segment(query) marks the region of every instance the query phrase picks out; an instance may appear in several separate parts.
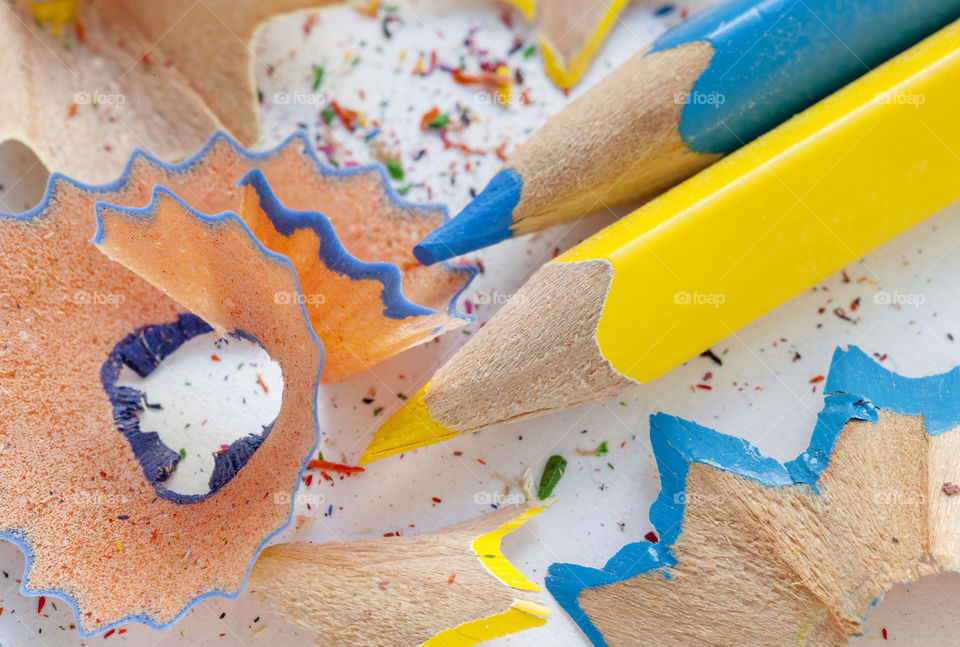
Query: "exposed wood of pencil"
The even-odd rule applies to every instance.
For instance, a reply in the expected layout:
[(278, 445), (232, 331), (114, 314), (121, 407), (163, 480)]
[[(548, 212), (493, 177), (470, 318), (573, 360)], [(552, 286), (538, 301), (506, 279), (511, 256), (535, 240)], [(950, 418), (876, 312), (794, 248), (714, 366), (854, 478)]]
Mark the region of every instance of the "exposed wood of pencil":
[[(227, 129), (246, 146), (254, 145), (262, 133), (254, 65), (254, 43), (263, 23), (280, 14), (328, 4), (334, 0), (246, 0), (206, 3), (183, 0), (144, 2), (137, 0), (86, 0), (78, 4), (78, 34), (73, 26), (68, 26), (70, 36), (57, 34), (34, 22), (24, 0), (0, 5), (0, 84), (5, 92), (0, 100), (0, 142), (16, 138), (32, 148), (47, 167), (88, 183), (109, 182), (119, 175), (133, 150), (139, 148), (167, 161), (179, 160), (200, 148), (214, 130)], [(108, 103), (99, 109), (93, 109), (99, 100)], [(63, 48), (72, 42), (69, 53)]]
[(871, 605), (895, 584), (960, 565), (960, 497), (948, 496), (943, 490), (944, 482), (960, 483), (960, 429), (927, 438), (921, 418), (881, 411), (878, 425), (862, 421), (848, 422), (839, 438), (830, 463), (818, 481), (819, 496), (806, 486), (772, 487), (698, 463), (691, 465), (687, 478), (683, 530), (672, 549), (678, 563), (670, 569), (670, 580), (654, 573), (583, 591), (578, 602), (611, 647), (634, 645), (653, 635), (657, 645), (721, 644), (784, 645), (797, 643), (820, 647), (841, 645), (860, 630)]
[(712, 58), (713, 48), (708, 42), (696, 42), (648, 55), (644, 52), (637, 54), (550, 120), (518, 148), (505, 167), (514, 170), (524, 179), (520, 200), (513, 212), (516, 233), (523, 234), (588, 215), (610, 206), (652, 197), (719, 159), (721, 155), (706, 155), (690, 152), (676, 130), (684, 105), (683, 99)]
[(484, 327), (435, 374), (424, 397), (431, 419), (449, 429), (462, 432), (572, 406), (602, 397), (614, 395), (637, 383), (616, 372), (602, 354), (594, 337), (613, 274), (613, 267), (608, 261), (600, 259), (575, 263), (549, 264), (541, 268)]
[(474, 540), (533, 508), (529, 503), (504, 508), (435, 532), (408, 537), (393, 537), (344, 543), (315, 544), (299, 543), (274, 545), (264, 550), (253, 567), (249, 581), (259, 594), (273, 601), (280, 614), (295, 624), (317, 632), (317, 643), (329, 647), (366, 645), (399, 646), (420, 645), (447, 629), (508, 611), (518, 599), (541, 604), (540, 593), (509, 587), (488, 571), (472, 547)]
[(205, 3), (198, 6), (193, 0), (166, 0), (156, 3), (137, 0), (108, 0), (103, 3), (104, 12), (115, 11), (117, 19), (135, 24), (158, 50), (170, 52), (178, 71), (228, 129), (246, 146), (254, 145), (262, 131), (259, 113), (254, 49), (258, 35), (266, 22), (283, 14), (332, 4), (338, 0), (233, 0), (228, 3)]

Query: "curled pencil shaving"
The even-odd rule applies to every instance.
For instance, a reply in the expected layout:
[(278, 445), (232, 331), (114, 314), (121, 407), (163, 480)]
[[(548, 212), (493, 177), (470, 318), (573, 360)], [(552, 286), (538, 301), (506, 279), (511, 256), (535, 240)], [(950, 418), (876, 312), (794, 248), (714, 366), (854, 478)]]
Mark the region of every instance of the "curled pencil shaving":
[(340, 171), (327, 168), (316, 159), (306, 138), (298, 133), (270, 151), (248, 152), (223, 133), (217, 133), (194, 157), (172, 168), (139, 151), (132, 157), (127, 173), (135, 174), (141, 183), (175, 187), (176, 196), (202, 214), (238, 211), (257, 239), (269, 249), (291, 259), (301, 284), (301, 292), (273, 294), (274, 302), (296, 301), (303, 304), (325, 349), (323, 383), (345, 380), (408, 348), (470, 322), (472, 317), (457, 312), (455, 300), (478, 272), (474, 265), (421, 266), (410, 252), (417, 238), (443, 222), (448, 213), (442, 206), (408, 204), (393, 192), (380, 167), (358, 167)]
[[(255, 154), (244, 150), (226, 136), (218, 133), (199, 154), (174, 166), (137, 151), (120, 178), (105, 186), (88, 186), (54, 173), (41, 206), (25, 214), (0, 216), (0, 268), (7, 277), (0, 302), (5, 328), (2, 351), (2, 429), (9, 437), (0, 456), (0, 486), (8, 495), (0, 509), (0, 537), (17, 543), (28, 557), (22, 592), (60, 596), (73, 606), (81, 635), (93, 634), (132, 619), (156, 627), (166, 626), (203, 596), (238, 591), (263, 541), (289, 521), (293, 489), (317, 438), (315, 399), (322, 353), (295, 270), (320, 266), (335, 268), (351, 281), (381, 281), (378, 297), (367, 299), (364, 329), (327, 340), (331, 350), (373, 330), (377, 316), (394, 321), (406, 340), (430, 338), (448, 317), (460, 323), (453, 310), (429, 311), (400, 294), (401, 280), (419, 285), (419, 298), (446, 306), (473, 274), (450, 266), (435, 274), (388, 262), (401, 254), (390, 243), (416, 238), (444, 217), (443, 209), (406, 205), (384, 187), (383, 171), (368, 169), (338, 173), (321, 168), (299, 135), (274, 150)], [(280, 363), (285, 382), (280, 413), (269, 427), (252, 430), (218, 455), (208, 494), (181, 496), (166, 490), (160, 482), (176, 465), (177, 453), (137, 425), (138, 393), (116, 383), (124, 365), (145, 376), (190, 337), (211, 331), (208, 323), (220, 331), (254, 338)], [(291, 255), (295, 262), (266, 248), (236, 214), (219, 213), (243, 205), (236, 178), (253, 171), (264, 182), (245, 210), (249, 216), (265, 197), (319, 204), (329, 216), (267, 209), (281, 226), (292, 212), (300, 228), (269, 241)], [(376, 260), (360, 260), (345, 249), (363, 247), (363, 221), (346, 207), (361, 208), (372, 232), (366, 252)], [(337, 353), (329, 351), (326, 364), (340, 376), (365, 364), (354, 359), (337, 366)], [(396, 350), (396, 333), (375, 352), (355, 353), (367, 363)], [(343, 292), (330, 291), (322, 306), (350, 309)], [(301, 228), (308, 234), (306, 247), (284, 244), (284, 236), (295, 238)], [(430, 326), (409, 326), (420, 315), (430, 320)], [(318, 257), (319, 234), (323, 248), (337, 253)], [(341, 242), (332, 228), (342, 226), (345, 234)], [(258, 211), (250, 221), (255, 226), (265, 216)], [(276, 193), (264, 183), (275, 177)]]
[(255, 39), (262, 25), (278, 15), (331, 3), (327, 0), (238, 0), (224, 4), (186, 1), (142, 2), (135, 0), (55, 0), (51, 3), (19, 0), (0, 7), (0, 85), (5, 89), (0, 104), (0, 142), (14, 138), (29, 145), (48, 168), (85, 182), (105, 182), (119, 175), (132, 151), (142, 146), (167, 162), (184, 158), (203, 144), (213, 131), (226, 129), (246, 145), (253, 145), (262, 133), (254, 68)]
[(501, 509), (441, 530), (411, 537), (393, 537), (344, 543), (318, 544), (278, 544), (265, 549), (252, 569), (250, 582), (260, 595), (272, 601), (280, 614), (295, 624), (317, 632), (317, 644), (340, 646), (365, 644), (398, 645), (468, 645), (545, 623), (550, 610), (541, 604), (538, 588), (505, 559), (500, 550), (500, 539), (543, 510), (542, 506), (523, 504)]
[[(240, 180), (241, 215), (256, 237), (274, 251), (291, 258), (301, 280), (301, 298), (326, 351), (324, 383), (337, 382), (357, 374), (410, 347), (429, 340), (471, 320), (455, 311), (454, 300), (474, 276), (475, 268), (447, 266), (436, 272), (412, 261), (412, 254), (402, 243), (443, 212), (397, 204), (385, 198), (385, 179), (375, 170), (313, 184), (315, 195), (311, 194), (311, 182), (291, 183), (287, 171), (275, 172), (288, 196), (296, 194), (298, 203), (315, 205), (312, 211), (295, 211), (280, 203), (261, 169), (253, 169)], [(345, 239), (357, 253), (352, 255), (340, 240)]]
[(546, 586), (596, 646), (636, 645), (654, 639), (663, 646), (708, 643), (840, 645), (861, 631), (866, 612), (892, 585), (946, 570), (960, 570), (960, 535), (956, 532), (960, 502), (944, 486), (958, 482), (957, 459), (960, 454), (960, 370), (924, 378), (905, 378), (880, 367), (858, 348), (836, 351), (825, 389), (827, 394), (807, 451), (784, 465), (762, 455), (750, 443), (665, 414), (651, 416), (651, 439), (660, 472), (661, 493), (649, 512), (659, 540), (628, 544), (601, 569), (567, 564), (551, 565)]
[[(1, 538), (14, 542), (28, 555), (21, 590), (25, 594), (61, 597), (73, 607), (79, 632), (85, 636), (133, 619), (157, 628), (169, 624), (199, 599), (218, 593), (237, 593), (260, 546), (290, 519), (289, 497), (298, 485), (302, 465), (317, 441), (316, 398), (322, 351), (300, 303), (278, 304), (270, 297), (274, 292), (299, 290), (292, 267), (259, 245), (238, 220), (219, 224), (191, 216), (171, 227), (184, 257), (156, 271), (157, 286), (175, 295), (179, 303), (109, 258), (88, 242), (95, 229), (94, 202), (101, 199), (117, 204), (145, 204), (153, 186), (147, 166), (139, 166), (109, 187), (86, 187), (56, 174), (51, 177), (45, 199), (37, 209), (21, 215), (0, 217), (0, 267), (7, 278), (0, 306), (4, 323), (2, 413), (4, 452), (0, 452)], [(134, 363), (138, 356), (160, 357), (206, 326), (184, 318), (187, 307), (219, 327), (257, 340), (280, 365), (286, 381), (280, 411), (268, 431), (254, 442), (248, 436), (226, 450), (233, 461), (219, 489), (187, 505), (158, 494), (157, 482), (130, 444), (135, 435), (122, 434), (107, 387), (114, 370), (114, 350), (123, 348), (123, 362)], [(103, 226), (102, 243), (122, 257), (125, 242), (110, 221)], [(167, 179), (174, 188), (190, 179), (172, 171)]]

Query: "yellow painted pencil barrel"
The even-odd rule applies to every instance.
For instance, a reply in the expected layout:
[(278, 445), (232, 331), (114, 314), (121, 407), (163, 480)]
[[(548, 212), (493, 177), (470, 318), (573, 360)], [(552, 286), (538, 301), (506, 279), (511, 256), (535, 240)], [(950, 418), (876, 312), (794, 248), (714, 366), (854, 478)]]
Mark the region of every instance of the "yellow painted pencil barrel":
[(836, 94), (558, 258), (557, 263), (602, 258), (612, 262), (615, 272), (596, 335), (602, 353), (619, 373), (643, 383), (652, 380), (960, 198), (960, 24), (955, 24)]
[(960, 24), (956, 22), (544, 266), (485, 327), (435, 374), (433, 380), (382, 426), (361, 459), (362, 463), (505, 421), (529, 417), (616, 393), (631, 384), (651, 381), (960, 198)]

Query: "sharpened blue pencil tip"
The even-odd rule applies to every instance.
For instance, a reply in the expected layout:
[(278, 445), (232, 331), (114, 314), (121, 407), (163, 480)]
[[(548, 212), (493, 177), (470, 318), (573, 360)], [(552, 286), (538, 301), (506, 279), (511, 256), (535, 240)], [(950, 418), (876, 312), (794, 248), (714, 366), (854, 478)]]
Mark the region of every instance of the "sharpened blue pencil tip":
[(519, 202), (523, 181), (514, 170), (504, 169), (497, 173), (480, 194), (455, 217), (426, 236), (414, 249), (414, 254), (421, 263), (428, 265), (485, 247), (509, 238), (513, 235), (513, 210)]

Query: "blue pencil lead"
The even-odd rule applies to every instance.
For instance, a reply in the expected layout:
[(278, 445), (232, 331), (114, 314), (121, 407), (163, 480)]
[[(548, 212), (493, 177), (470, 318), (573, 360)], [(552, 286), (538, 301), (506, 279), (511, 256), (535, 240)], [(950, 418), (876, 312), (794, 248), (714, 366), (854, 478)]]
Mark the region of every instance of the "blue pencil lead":
[(455, 217), (426, 236), (414, 249), (414, 254), (421, 263), (428, 265), (491, 245), (513, 236), (513, 210), (519, 202), (523, 181), (514, 170), (505, 169), (498, 172), (478, 196), (472, 201)]

